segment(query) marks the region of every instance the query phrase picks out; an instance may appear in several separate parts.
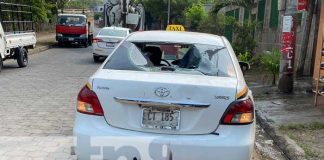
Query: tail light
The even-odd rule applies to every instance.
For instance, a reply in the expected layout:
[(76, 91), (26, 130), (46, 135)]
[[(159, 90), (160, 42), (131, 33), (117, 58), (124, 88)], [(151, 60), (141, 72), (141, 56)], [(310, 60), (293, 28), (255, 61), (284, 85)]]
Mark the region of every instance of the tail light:
[(253, 122), (254, 120), (254, 108), (252, 100), (249, 98), (245, 99), (238, 100), (232, 103), (228, 108), (223, 116), (221, 123), (222, 124), (249, 124)]
[(93, 43), (103, 42), (103, 40), (99, 38), (93, 38)]
[(104, 114), (104, 113), (98, 98), (96, 94), (95, 93), (87, 85), (83, 87), (79, 93), (78, 98), (77, 111), (81, 113), (93, 115), (103, 116)]

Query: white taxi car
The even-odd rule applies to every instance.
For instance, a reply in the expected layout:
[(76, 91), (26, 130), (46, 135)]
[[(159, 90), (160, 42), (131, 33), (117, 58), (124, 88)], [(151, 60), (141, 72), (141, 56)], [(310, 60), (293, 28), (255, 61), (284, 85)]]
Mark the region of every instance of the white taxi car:
[(109, 56), (109, 55), (118, 44), (118, 43), (130, 34), (130, 29), (126, 28), (118, 27), (104, 27), (99, 31), (97, 36), (94, 38), (93, 39), (93, 56), (94, 62), (96, 62), (100, 61), (100, 58)]
[(230, 44), (226, 38), (219, 36), (201, 33), (185, 32), (151, 31), (133, 33), (120, 43), (94, 75), (89, 78), (88, 82), (81, 90), (78, 95), (74, 133), (76, 140), (76, 153), (79, 159), (88, 159), (92, 158), (105, 159), (116, 159), (120, 158), (136, 160), (164, 159), (185, 160), (212, 160), (216, 159), (233, 160), (249, 160), (253, 151), (255, 132), (254, 102), (251, 92), (248, 88), (233, 50)]

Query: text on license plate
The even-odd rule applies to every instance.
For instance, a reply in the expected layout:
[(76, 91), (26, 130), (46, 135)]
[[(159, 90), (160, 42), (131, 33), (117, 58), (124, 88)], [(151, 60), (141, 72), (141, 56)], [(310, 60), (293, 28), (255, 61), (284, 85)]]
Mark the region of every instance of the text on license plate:
[(178, 110), (162, 110), (149, 108), (145, 108), (144, 110), (143, 108), (142, 121), (142, 127), (149, 128), (163, 129), (174, 130), (179, 129), (180, 113), (180, 111)]
[(109, 47), (114, 47), (114, 43), (106, 43), (106, 46)]

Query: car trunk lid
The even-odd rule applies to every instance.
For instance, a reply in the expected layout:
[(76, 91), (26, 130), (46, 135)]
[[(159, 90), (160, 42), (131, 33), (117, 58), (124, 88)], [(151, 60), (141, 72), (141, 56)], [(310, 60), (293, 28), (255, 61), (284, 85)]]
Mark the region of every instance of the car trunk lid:
[(122, 39), (123, 41), (123, 37), (119, 37), (105, 36), (99, 36), (96, 38), (103, 40), (97, 43), (98, 47), (103, 48), (114, 48)]
[[(236, 78), (208, 76), (167, 73), (155, 72), (123, 71), (119, 70), (100, 70), (93, 77), (93, 89), (97, 94), (104, 111), (105, 118), (108, 124), (115, 127), (137, 131), (158, 133), (177, 134), (207, 134), (216, 130), (220, 120), (227, 108), (235, 99), (237, 81)], [(165, 122), (166, 126), (172, 127), (161, 127), (161, 122), (162, 112), (166, 115), (172, 113), (174, 119), (179, 119), (176, 121)], [(158, 123), (154, 124), (157, 121), (148, 121), (151, 113), (151, 120), (154, 113), (157, 118)], [(156, 125), (160, 127), (156, 128), (151, 126)]]

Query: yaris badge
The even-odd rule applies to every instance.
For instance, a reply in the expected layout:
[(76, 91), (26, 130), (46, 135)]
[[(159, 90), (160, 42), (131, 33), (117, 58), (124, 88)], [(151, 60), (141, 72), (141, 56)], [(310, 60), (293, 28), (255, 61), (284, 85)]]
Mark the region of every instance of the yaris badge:
[(160, 87), (155, 90), (155, 95), (159, 97), (166, 97), (170, 95), (170, 90), (169, 90), (166, 88)]

